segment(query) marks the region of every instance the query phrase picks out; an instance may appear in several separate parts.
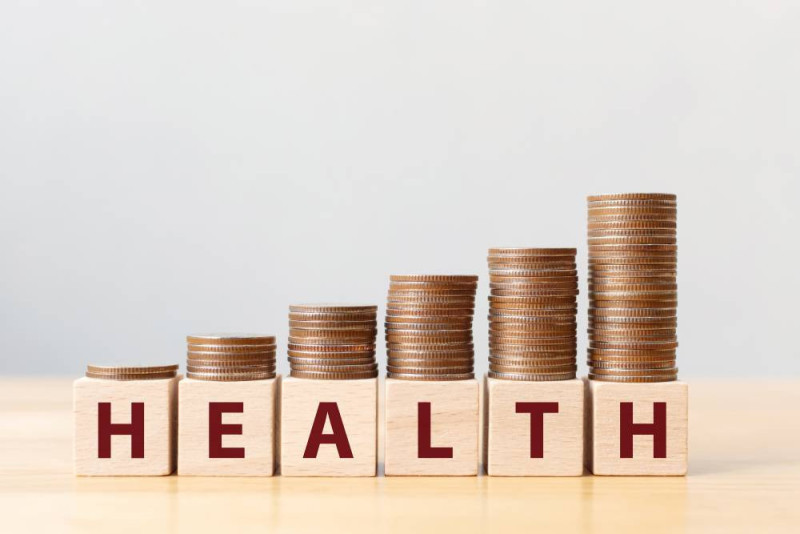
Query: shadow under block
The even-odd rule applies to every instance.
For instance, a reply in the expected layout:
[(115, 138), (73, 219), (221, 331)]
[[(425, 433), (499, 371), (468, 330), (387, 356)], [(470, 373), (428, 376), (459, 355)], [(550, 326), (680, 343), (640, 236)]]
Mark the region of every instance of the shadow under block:
[(321, 380), (285, 377), (280, 384), (280, 464), (281, 474), (285, 476), (377, 476), (377, 407), (378, 379), (336, 380)]
[(454, 381), (410, 381), (387, 378), (385, 385), (385, 450), (384, 459), (386, 475), (432, 475), (475, 476), (478, 470), (479, 388), (477, 379)]
[(688, 384), (678, 381), (654, 383), (616, 383), (587, 380), (588, 402), (587, 412), (591, 433), (590, 440), (591, 452), (588, 456), (588, 466), (595, 475), (686, 475), (688, 462)]
[(501, 380), (486, 377), (485, 416), (485, 453), (486, 471), (491, 476), (582, 476), (584, 468), (584, 403), (585, 389), (583, 381), (579, 379), (535, 382)]
[(74, 467), (76, 475), (91, 476), (136, 475), (169, 475), (174, 471), (176, 454), (177, 390), (180, 377), (165, 379), (120, 381), (83, 377), (75, 381), (73, 386), (74, 438)]
[(179, 412), (178, 475), (225, 476), (273, 476), (275, 469), (275, 434), (276, 396), (279, 378), (248, 381), (207, 381), (184, 378), (179, 385)]

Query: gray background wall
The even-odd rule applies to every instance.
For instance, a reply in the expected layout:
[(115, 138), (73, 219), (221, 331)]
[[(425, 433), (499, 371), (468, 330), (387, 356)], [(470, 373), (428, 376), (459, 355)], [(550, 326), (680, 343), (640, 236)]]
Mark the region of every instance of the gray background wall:
[[(585, 195), (598, 192), (665, 191), (679, 194), (680, 366), (685, 377), (798, 375), (800, 352), (797, 347), (800, 172), (800, 4), (792, 1), (554, 2), (377, 1), (121, 2), (50, 1), (0, 3), (0, 374), (79, 374), (86, 363), (182, 361), (185, 333), (201, 331), (264, 331), (286, 339), (289, 303), (335, 301), (380, 303), (382, 312), (390, 272), (481, 273), (475, 343), (486, 344), (486, 249), (491, 246), (578, 246), (582, 271), (581, 332), (585, 327)], [(478, 370), (486, 369), (484, 349), (478, 352)]]

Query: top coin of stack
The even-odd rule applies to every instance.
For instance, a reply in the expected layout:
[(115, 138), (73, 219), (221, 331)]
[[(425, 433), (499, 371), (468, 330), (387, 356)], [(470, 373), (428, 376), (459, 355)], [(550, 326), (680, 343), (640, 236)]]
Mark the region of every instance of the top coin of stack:
[(342, 305), (310, 304), (290, 306), (289, 321), (290, 330), (288, 349), (291, 377), (330, 380), (341, 380), (375, 378), (378, 374), (375, 352), (377, 329), (377, 305)]
[(276, 341), (274, 336), (268, 336), (252, 334), (209, 334), (187, 336), (187, 378), (210, 381), (242, 381), (271, 379), (275, 377), (276, 365)]
[(177, 373), (178, 367), (177, 363), (172, 365), (154, 366), (109, 366), (87, 365), (86, 377), (111, 380), (144, 380), (167, 379), (175, 377)]
[(576, 323), (578, 283), (574, 248), (494, 248), (489, 250), (490, 287), (489, 374), (491, 378), (530, 381), (566, 380), (576, 378)]
[(408, 380), (461, 380), (473, 378), (474, 350), (472, 339), (472, 324), (474, 312), (474, 303), (478, 277), (473, 275), (391, 275), (385, 326), (388, 358), (387, 377)]
[(677, 203), (675, 194), (632, 194), (588, 196), (589, 294), (589, 378), (596, 380), (622, 382), (658, 382), (677, 380), (675, 361), (677, 343), (677, 271)]

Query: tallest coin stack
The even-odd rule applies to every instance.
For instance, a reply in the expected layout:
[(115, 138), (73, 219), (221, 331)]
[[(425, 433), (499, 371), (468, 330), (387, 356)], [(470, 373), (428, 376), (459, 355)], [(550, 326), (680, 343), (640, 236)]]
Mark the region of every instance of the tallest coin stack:
[(677, 239), (677, 196), (670, 194), (632, 194), (588, 196), (589, 292), (589, 379), (618, 382), (660, 382), (677, 380), (677, 371), (675, 365), (677, 342)]

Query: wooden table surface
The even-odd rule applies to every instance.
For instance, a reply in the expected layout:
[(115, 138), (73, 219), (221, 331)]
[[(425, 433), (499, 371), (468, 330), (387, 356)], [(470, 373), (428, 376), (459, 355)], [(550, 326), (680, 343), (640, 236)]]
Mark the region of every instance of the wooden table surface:
[(198, 478), (180, 477), (124, 478), (79, 478), (72, 475), (71, 381), (63, 379), (1, 379), (0, 384), (0, 532), (120, 531), (169, 530), (188, 532), (288, 531), (293, 532), (418, 532), (527, 531), (667, 532), (684, 531), (756, 532), (800, 532), (800, 382), (690, 382), (690, 475), (684, 478), (585, 477), (575, 478), (363, 478)]

